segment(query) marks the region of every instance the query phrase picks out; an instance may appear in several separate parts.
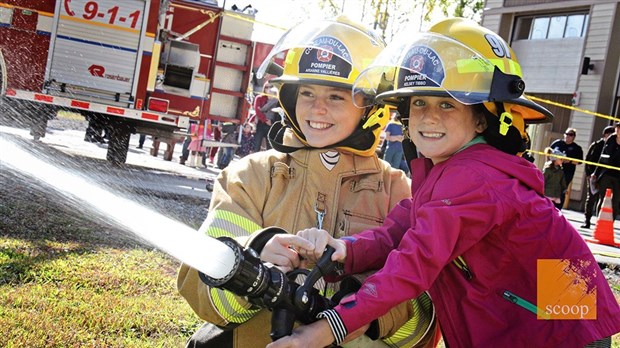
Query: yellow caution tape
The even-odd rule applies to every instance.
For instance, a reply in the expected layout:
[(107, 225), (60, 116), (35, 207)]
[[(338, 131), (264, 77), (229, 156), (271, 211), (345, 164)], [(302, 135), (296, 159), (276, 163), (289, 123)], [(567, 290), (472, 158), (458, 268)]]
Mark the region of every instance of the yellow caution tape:
[(580, 112), (587, 114), (620, 122), (620, 119), (616, 118), (612, 116), (591, 111), (559, 103), (549, 100), (527, 95), (526, 97), (533, 100), (552, 105)]
[(620, 258), (620, 254), (616, 253), (609, 252), (595, 251), (591, 251), (593, 255), (594, 254), (595, 254), (608, 257), (616, 258)]
[(547, 153), (535, 150), (526, 150), (527, 152), (539, 155), (546, 156), (550, 156), (565, 160), (567, 160), (582, 163), (590, 165), (597, 166), (609, 169), (616, 170), (620, 170), (620, 167), (616, 167), (608, 165), (595, 162), (588, 161), (560, 155), (551, 154), (547, 154)]
[[(540, 102), (580, 112), (598, 117), (620, 122), (620, 119), (616, 118), (612, 116), (591, 111), (564, 104), (541, 98), (535, 97), (530, 95), (526, 95), (527, 98)], [(615, 170), (620, 170), (620, 168), (608, 165), (595, 162), (592, 162), (580, 159), (558, 155), (552, 155), (555, 157), (565, 160), (582, 163), (599, 167)], [(549, 156), (550, 155), (540, 151), (532, 150), (527, 150), (527, 152), (534, 154), (545, 156)]]

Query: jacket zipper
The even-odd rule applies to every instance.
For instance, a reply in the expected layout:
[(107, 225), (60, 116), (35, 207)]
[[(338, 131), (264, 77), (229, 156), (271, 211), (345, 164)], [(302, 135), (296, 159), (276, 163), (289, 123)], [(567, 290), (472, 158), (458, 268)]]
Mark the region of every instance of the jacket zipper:
[(473, 278), (473, 274), (467, 265), (465, 261), (462, 256), (458, 256), (453, 262), (462, 272), (467, 280), (471, 280)]

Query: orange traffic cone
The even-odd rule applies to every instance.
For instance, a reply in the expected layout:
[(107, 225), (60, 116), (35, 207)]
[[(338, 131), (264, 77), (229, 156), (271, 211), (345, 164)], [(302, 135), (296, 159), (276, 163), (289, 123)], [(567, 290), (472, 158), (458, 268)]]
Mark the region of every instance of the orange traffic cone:
[(585, 240), (594, 243), (618, 247), (620, 247), (620, 243), (616, 243), (614, 240), (614, 230), (613, 223), (614, 221), (612, 205), (612, 190), (608, 188), (606, 191), (602, 206), (599, 215), (594, 232), (593, 238), (585, 238)]

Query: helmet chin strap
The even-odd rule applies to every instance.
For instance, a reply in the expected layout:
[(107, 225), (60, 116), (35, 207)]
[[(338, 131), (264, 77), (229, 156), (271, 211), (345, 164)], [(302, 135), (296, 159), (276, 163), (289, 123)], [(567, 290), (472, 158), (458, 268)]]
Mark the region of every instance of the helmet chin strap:
[(268, 135), (268, 140), (273, 148), (278, 151), (284, 153), (291, 153), (296, 151), (300, 149), (300, 148), (289, 146), (283, 144), (284, 135), (287, 128), (291, 127), (287, 125), (282, 120), (277, 122), (273, 123), (269, 130)]
[(288, 146), (284, 144), (284, 135), (286, 131), (291, 126), (280, 120), (272, 125), (268, 133), (268, 138), (272, 147), (279, 152), (287, 153), (291, 153), (304, 148), (317, 149), (330, 148), (347, 147), (351, 149), (351, 150), (364, 151), (368, 150), (375, 142), (375, 137), (374, 130), (378, 128), (381, 125), (378, 123), (368, 126), (364, 129), (363, 126), (358, 126), (350, 136), (340, 142), (327, 146), (319, 148), (308, 145), (304, 139), (303, 143), (307, 146), (299, 147)]
[(511, 113), (505, 110), (504, 103), (500, 102), (495, 102), (496, 107), (500, 125), (499, 129), (499, 133), (503, 136), (506, 136), (511, 125), (512, 127), (513, 124), (513, 117)]

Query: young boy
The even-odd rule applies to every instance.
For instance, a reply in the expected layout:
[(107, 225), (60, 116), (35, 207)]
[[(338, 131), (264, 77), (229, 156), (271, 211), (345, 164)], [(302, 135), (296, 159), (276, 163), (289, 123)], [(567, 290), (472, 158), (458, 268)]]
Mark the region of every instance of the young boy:
[(562, 166), (563, 159), (554, 156), (566, 156), (564, 153), (556, 149), (546, 148), (544, 152), (548, 155), (548, 159), (545, 163), (543, 169), (544, 182), (545, 186), (544, 188), (545, 196), (549, 198), (554, 204), (554, 206), (560, 210), (562, 209), (561, 203), (562, 201), (561, 197), (567, 187)]

